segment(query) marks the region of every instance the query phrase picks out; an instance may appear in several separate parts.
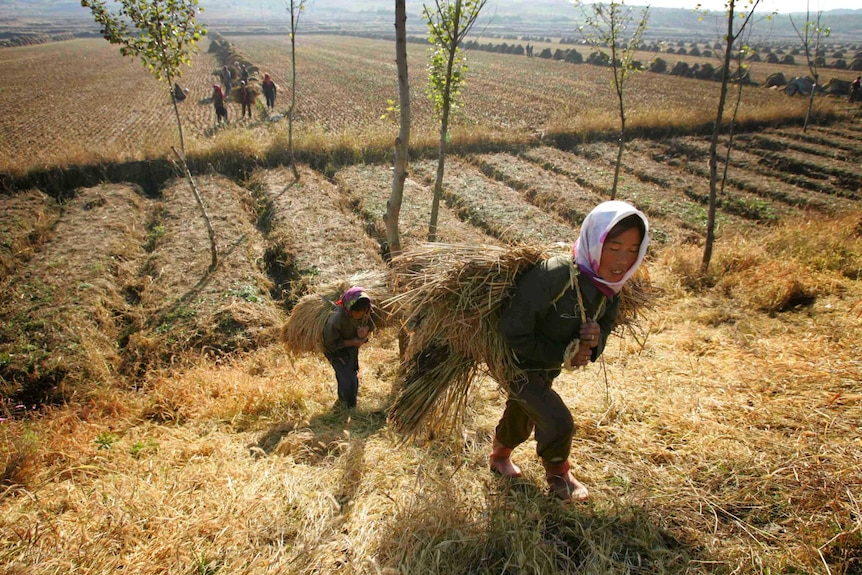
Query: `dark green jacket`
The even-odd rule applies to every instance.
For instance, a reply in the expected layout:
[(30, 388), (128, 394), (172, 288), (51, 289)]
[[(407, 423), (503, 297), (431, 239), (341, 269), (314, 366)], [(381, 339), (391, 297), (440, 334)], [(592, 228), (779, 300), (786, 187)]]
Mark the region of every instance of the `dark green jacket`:
[(357, 336), (357, 328), (363, 326), (368, 327), (369, 334), (373, 331), (374, 326), (367, 316), (358, 322), (350, 316), (350, 312), (343, 307), (338, 305), (330, 314), (325, 324), (323, 332), (323, 344), (325, 353), (336, 354), (346, 349), (345, 340), (355, 339)]
[[(570, 288), (570, 255), (553, 257), (538, 264), (526, 272), (518, 279), (514, 294), (504, 308), (500, 320), (500, 331), (514, 352), (521, 368), (531, 370), (542, 369), (552, 371), (552, 378), (559, 374), (565, 350), (569, 343), (580, 336), (581, 316), (576, 291)], [(605, 296), (597, 289), (586, 275), (579, 273), (578, 281), (586, 311), (586, 317), (596, 319), (600, 326), (601, 334), (599, 344), (593, 351), (592, 361), (596, 360), (603, 350), (619, 310), (619, 295), (615, 296), (607, 301), (603, 315), (599, 319), (594, 316)], [(565, 288), (565, 293), (554, 302)]]

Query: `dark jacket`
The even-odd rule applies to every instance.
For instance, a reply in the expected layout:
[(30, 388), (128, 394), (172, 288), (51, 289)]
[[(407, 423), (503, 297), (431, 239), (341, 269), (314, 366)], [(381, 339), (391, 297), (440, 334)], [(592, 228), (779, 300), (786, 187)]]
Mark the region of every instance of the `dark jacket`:
[[(515, 292), (503, 310), (500, 321), (500, 332), (514, 351), (520, 367), (529, 370), (549, 370), (553, 378), (560, 373), (566, 347), (573, 340), (580, 337), (581, 317), (576, 291), (570, 287), (570, 255), (553, 257), (538, 264), (523, 274), (517, 282)], [(619, 308), (619, 295), (607, 300), (603, 314), (597, 319), (595, 315), (602, 301), (605, 297), (585, 274), (579, 273), (577, 278), (586, 311), (586, 317), (594, 319), (599, 323), (601, 334), (599, 344), (593, 351), (593, 362), (602, 353), (608, 336), (613, 328)], [(554, 301), (565, 288), (563, 295)]]
[(357, 328), (363, 326), (368, 327), (369, 333), (373, 331), (374, 326), (368, 317), (364, 318), (358, 322), (351, 317), (349, 311), (339, 305), (329, 316), (324, 326), (323, 333), (323, 343), (325, 353), (337, 355), (347, 349), (344, 342), (348, 340), (357, 338)]

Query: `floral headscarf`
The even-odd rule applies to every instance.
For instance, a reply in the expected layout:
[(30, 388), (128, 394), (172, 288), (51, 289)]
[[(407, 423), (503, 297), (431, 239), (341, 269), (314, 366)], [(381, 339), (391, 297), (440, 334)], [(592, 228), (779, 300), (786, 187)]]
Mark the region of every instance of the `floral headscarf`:
[[(626, 281), (634, 275), (644, 259), (649, 243), (649, 224), (645, 215), (627, 202), (619, 201), (606, 201), (595, 207), (588, 215), (583, 222), (578, 239), (573, 249), (573, 255), (580, 270), (591, 278), (594, 284), (609, 296), (618, 293)], [(603, 246), (609, 233), (615, 225), (623, 219), (632, 215), (636, 215), (641, 218), (644, 224), (645, 233), (641, 243), (637, 259), (633, 265), (619, 282), (608, 282), (597, 275), (600, 263)]]
[(364, 288), (359, 286), (354, 286), (345, 291), (336, 303), (343, 306), (345, 309), (350, 310), (357, 301), (364, 298), (371, 301), (370, 297), (366, 292)]

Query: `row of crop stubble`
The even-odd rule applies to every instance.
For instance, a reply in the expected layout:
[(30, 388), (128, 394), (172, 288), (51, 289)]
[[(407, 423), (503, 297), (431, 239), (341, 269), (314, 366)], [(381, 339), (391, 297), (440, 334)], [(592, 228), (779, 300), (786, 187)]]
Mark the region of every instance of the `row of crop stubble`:
[[(0, 92), (0, 173), (22, 173), (35, 168), (145, 159), (166, 154), (179, 142), (169, 97), (163, 85), (157, 83), (140, 63), (121, 56), (116, 48), (97, 38), (0, 50), (0, 62), (15, 80)], [(617, 128), (616, 105), (608, 68), (476, 51), (467, 51), (469, 70), (461, 109), (452, 122), (452, 137), (467, 135), (500, 139), (556, 131), (575, 133)], [(304, 134), (362, 142), (381, 135), (394, 138), (397, 129), (390, 101), (398, 101), (393, 42), (339, 36), (310, 34), (297, 36), (296, 143), (301, 149)], [(286, 121), (269, 122), (261, 106), (250, 120), (238, 121), (239, 105), (230, 104), (230, 126), (216, 130), (213, 111), (208, 99), (220, 63), (207, 51), (207, 39), (179, 81), (190, 96), (179, 105), (188, 149), (205, 150), (225, 139), (252, 137), (255, 146), (266, 146), (287, 129)], [(630, 126), (693, 126), (708, 122), (714, 113), (719, 84), (643, 72), (633, 78), (627, 91)], [(290, 46), (286, 36), (239, 36), (230, 38), (244, 55), (275, 79), (281, 88), (275, 110), (284, 115), (290, 104)], [(437, 129), (430, 103), (425, 96), (427, 47), (421, 44), (408, 44), (415, 138), (433, 139)], [(748, 87), (743, 102), (743, 116), (787, 114), (802, 104), (790, 104), (784, 94)]]

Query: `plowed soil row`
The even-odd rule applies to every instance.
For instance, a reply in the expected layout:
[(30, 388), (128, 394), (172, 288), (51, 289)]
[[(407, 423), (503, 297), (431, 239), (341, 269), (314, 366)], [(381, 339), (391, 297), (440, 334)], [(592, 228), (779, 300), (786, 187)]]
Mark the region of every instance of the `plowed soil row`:
[[(591, 209), (605, 198), (593, 189), (584, 188), (577, 181), (577, 177), (564, 171), (565, 167), (543, 165), (537, 161), (548, 162), (543, 153), (534, 155), (526, 154), (522, 157), (516, 157), (506, 154), (490, 154), (473, 156), (469, 159), (487, 175), (523, 192), (528, 200), (541, 209), (554, 211), (577, 228)], [(661, 208), (660, 200), (662, 189), (654, 184), (641, 182), (623, 177), (618, 193), (617, 198), (635, 203), (648, 214), (654, 239), (662, 243), (672, 243), (683, 239), (684, 222), (676, 215)]]
[[(383, 219), (391, 192), (393, 172), (387, 166), (357, 165), (339, 171), (335, 176), (338, 187), (365, 222), (365, 229), (377, 240), (384, 243), (386, 236)], [(399, 221), (399, 229), (403, 248), (427, 241), (430, 215), (433, 198), (433, 188), (409, 177), (405, 183)], [(498, 244), (498, 240), (467, 222), (462, 220), (442, 202), (438, 214), (437, 235), (438, 241), (448, 243), (464, 243), (473, 245)]]
[[(488, 178), (477, 169), (456, 158), (451, 158), (445, 170), (443, 198), (450, 209), (454, 210), (462, 220), (469, 222), (489, 234), (507, 243), (549, 244), (557, 242), (572, 242), (576, 236), (574, 227), (553, 214), (542, 210), (527, 202), (520, 193), (505, 185)], [(418, 162), (413, 169), (417, 177), (428, 185), (433, 185), (437, 167), (436, 162)]]
[(8, 277), (17, 264), (30, 258), (48, 231), (52, 229), (59, 216), (60, 206), (54, 199), (38, 190), (30, 190), (11, 197), (3, 205), (3, 216), (0, 220), (0, 277)]
[[(691, 241), (704, 229), (707, 215), (705, 207), (699, 202), (692, 200), (694, 186), (691, 179), (683, 173), (659, 165), (651, 158), (637, 155), (635, 151), (629, 150), (624, 157), (627, 165), (631, 165), (632, 178), (622, 177), (619, 193), (652, 215), (663, 217), (672, 226), (659, 234), (668, 240), (679, 237)], [(522, 155), (527, 158), (556, 172), (571, 175), (581, 182), (600, 190), (604, 197), (609, 196), (613, 178), (613, 168), (601, 162), (587, 159), (583, 156), (543, 146)], [(736, 216), (720, 214), (720, 225), (724, 225), (727, 220), (732, 220), (734, 225), (745, 226)], [(678, 230), (673, 224), (679, 222)]]
[[(778, 180), (810, 192), (806, 194), (799, 194), (803, 205), (821, 206), (842, 199), (858, 199), (857, 193), (860, 177), (850, 161), (822, 159), (793, 151), (775, 152), (759, 148), (756, 143), (749, 143), (749, 136), (743, 134), (738, 137), (731, 156), (731, 164), (761, 174), (774, 181)], [(704, 157), (708, 156), (708, 143), (701, 139), (688, 139), (676, 144)], [(790, 195), (784, 200), (792, 204), (795, 200), (795, 196)], [(803, 200), (807, 197), (811, 201), (807, 204)], [(821, 201), (814, 200), (820, 196)]]
[(148, 203), (134, 186), (112, 185), (81, 190), (66, 204), (49, 241), (5, 278), (0, 289), (0, 361), (2, 385), (0, 395), (33, 402), (71, 392), (74, 386), (83, 382), (114, 382), (121, 363), (116, 346), (127, 326), (136, 322), (137, 314), (128, 292), (138, 279), (137, 266), (145, 256), (144, 246), (146, 235), (145, 219)]
[(147, 320), (129, 342), (129, 360), (134, 363), (135, 373), (160, 360), (167, 363), (187, 349), (212, 350), (218, 353), (251, 349), (271, 340), (280, 321), (279, 309), (269, 296), (270, 282), (259, 263), (263, 261), (264, 245), (255, 228), (248, 192), (225, 177), (215, 175), (198, 178), (196, 182), (212, 222), (219, 252), (219, 266), (210, 271), (211, 255), (207, 230), (187, 180), (174, 180), (164, 188), (157, 225), (160, 232), (152, 253), (141, 272), (140, 304)]

